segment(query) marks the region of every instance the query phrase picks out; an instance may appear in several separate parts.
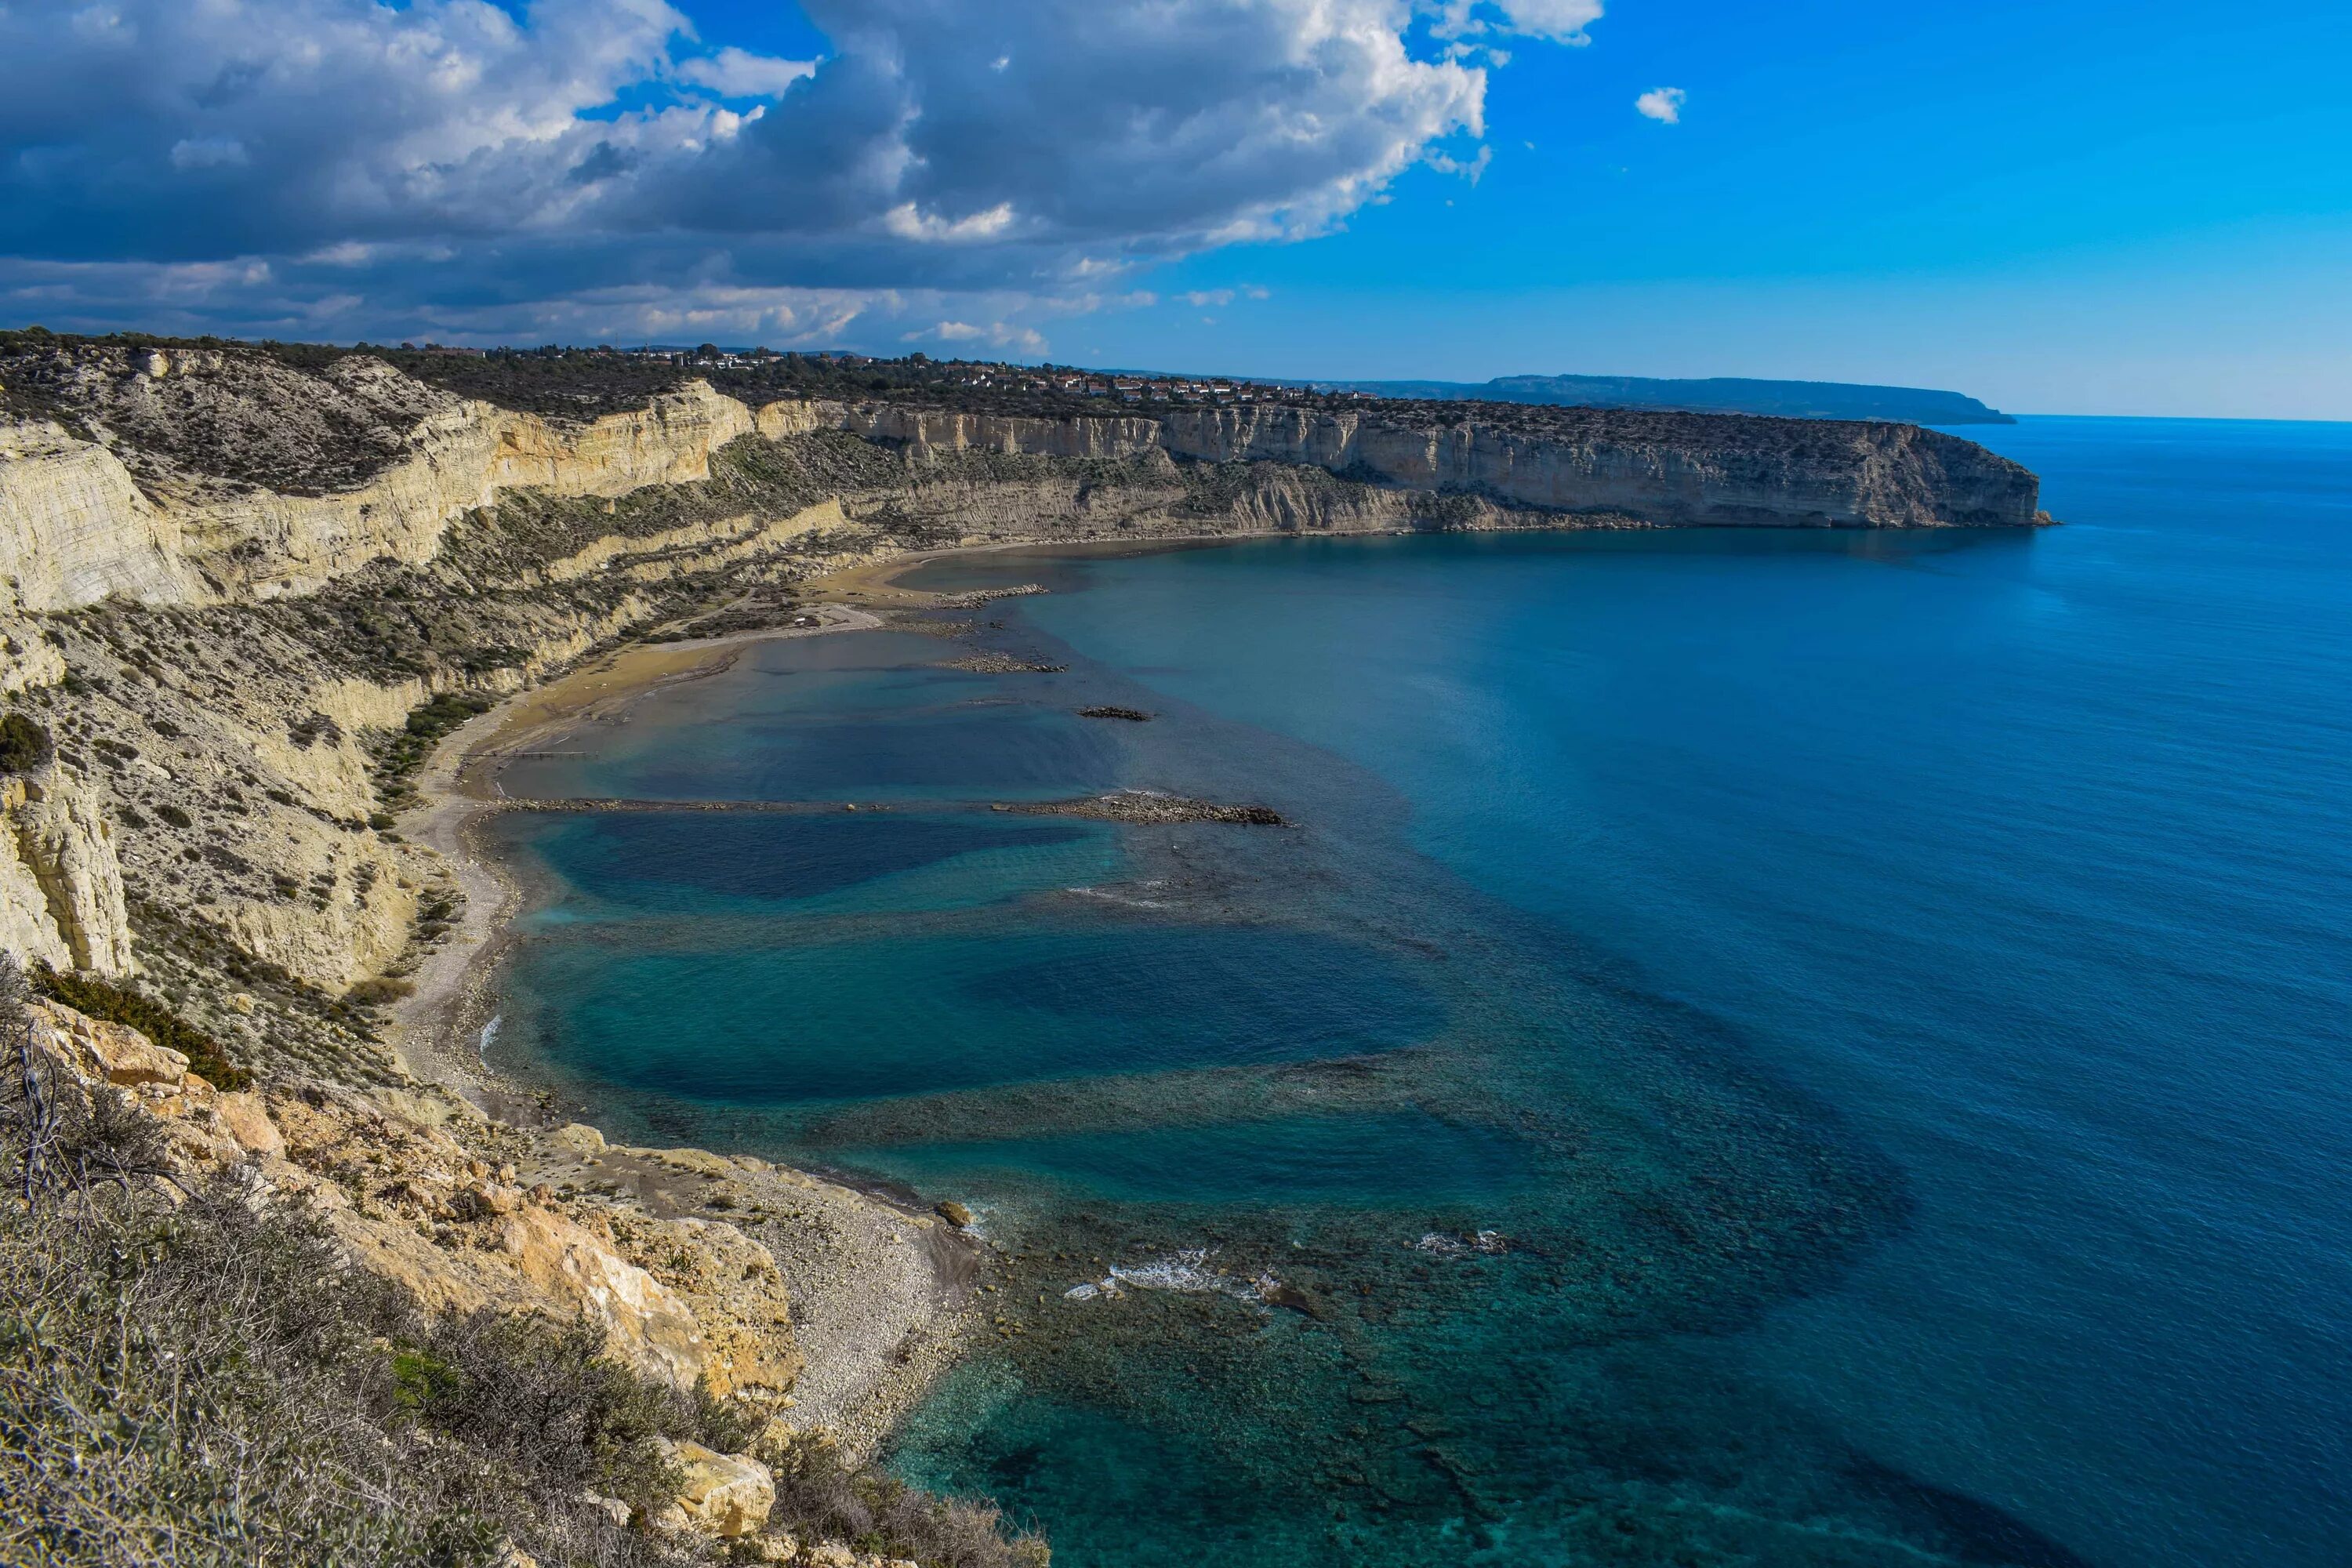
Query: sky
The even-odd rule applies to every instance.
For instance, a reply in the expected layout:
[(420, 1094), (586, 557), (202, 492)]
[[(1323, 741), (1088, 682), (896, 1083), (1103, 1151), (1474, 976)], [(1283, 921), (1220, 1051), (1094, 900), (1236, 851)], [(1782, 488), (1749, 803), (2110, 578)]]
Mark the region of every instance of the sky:
[(720, 342), (1298, 377), (1464, 379), (1535, 373), (1796, 377), (1953, 387), (2011, 411), (2352, 419), (2352, 3), (2066, 0), (0, 0), (0, 325), (461, 343)]

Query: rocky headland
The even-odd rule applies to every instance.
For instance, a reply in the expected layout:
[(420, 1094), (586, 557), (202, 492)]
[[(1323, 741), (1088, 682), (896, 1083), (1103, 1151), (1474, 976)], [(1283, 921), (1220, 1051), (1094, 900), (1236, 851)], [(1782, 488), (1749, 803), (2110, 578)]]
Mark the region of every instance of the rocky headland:
[[(528, 748), (551, 724), (707, 668), (740, 639), (870, 625), (901, 603), (863, 572), (923, 552), (1026, 542), (1579, 526), (2025, 527), (2042, 521), (2032, 474), (1970, 443), (1909, 426), (1459, 404), (1183, 408), (1146, 415), (1047, 414), (803, 397), (745, 402), (698, 381), (585, 398), (575, 415), (470, 397), (367, 353), (89, 342), (6, 333), (0, 374), (0, 946), (45, 980), (24, 1070), (154, 1122), (172, 1152), (157, 1201), (225, 1173), (318, 1215), (343, 1257), (440, 1316), (491, 1310), (593, 1322), (637, 1374), (751, 1410), (774, 1426), (761, 1457), (670, 1446), (677, 1506), (635, 1515), (673, 1550), (845, 1564), (849, 1546), (769, 1531), (758, 1499), (795, 1434), (862, 1457), (954, 1346), (987, 1251), (930, 1212), (740, 1156), (619, 1147), (483, 1070), (457, 1031), (507, 895), (468, 847), (467, 755)], [(1007, 808), (1141, 821), (1280, 822), (1265, 808), (1133, 794)]]

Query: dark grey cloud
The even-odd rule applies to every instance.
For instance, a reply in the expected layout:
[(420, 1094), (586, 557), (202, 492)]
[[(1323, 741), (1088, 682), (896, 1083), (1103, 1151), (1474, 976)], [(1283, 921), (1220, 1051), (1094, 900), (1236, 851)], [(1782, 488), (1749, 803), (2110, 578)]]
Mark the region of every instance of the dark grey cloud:
[(1593, 0), (805, 0), (832, 49), (821, 61), (776, 60), (695, 32), (667, 0), (536, 0), (520, 16), (480, 0), (62, 0), (0, 5), (0, 311), (54, 323), (177, 317), (229, 330), (511, 332), (653, 334), (686, 327), (814, 338), (866, 310), (892, 327), (1016, 340), (1024, 323), (1101, 306), (1137, 265), (1229, 242), (1309, 236), (1341, 221), (1413, 163), (1465, 152), (1482, 128), (1485, 69), (1467, 37), (1512, 32), (1569, 39), (1598, 11)]

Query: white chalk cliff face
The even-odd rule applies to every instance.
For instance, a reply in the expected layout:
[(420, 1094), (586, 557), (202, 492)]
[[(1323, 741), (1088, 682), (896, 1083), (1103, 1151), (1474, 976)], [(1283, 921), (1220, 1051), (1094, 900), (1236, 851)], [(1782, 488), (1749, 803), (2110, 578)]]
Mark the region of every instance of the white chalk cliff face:
[(560, 496), (617, 497), (646, 486), (705, 479), (712, 452), (757, 428), (751, 410), (698, 382), (653, 399), (649, 407), (568, 428), (481, 403), (450, 398), (405, 432), (406, 454), (360, 486), (323, 496), (302, 496), (168, 478), (143, 489), (110, 447), (73, 437), (54, 423), (0, 426), (0, 575), (11, 581), (18, 607), (40, 612), (79, 608), (113, 595), (149, 605), (208, 603), (307, 592), (380, 557), (416, 563), (433, 557), (449, 522), (468, 510), (491, 504), (501, 490), (530, 488)]
[(143, 494), (120, 459), (103, 447), (73, 437), (53, 422), (0, 424), (0, 567), (19, 606), (35, 610), (70, 609), (116, 595), (143, 603), (184, 603), (202, 594), (201, 583), (189, 570), (184, 541), (174, 521)]

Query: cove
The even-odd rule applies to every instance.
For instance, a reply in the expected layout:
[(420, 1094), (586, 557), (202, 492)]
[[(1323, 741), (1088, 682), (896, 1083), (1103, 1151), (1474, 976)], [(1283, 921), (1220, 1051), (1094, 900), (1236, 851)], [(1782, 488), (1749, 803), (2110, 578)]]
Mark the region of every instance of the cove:
[[(2352, 435), (2343, 427), (2031, 419), (1990, 439), (2042, 473), (2063, 529), (2030, 535), (1693, 532), (1269, 542), (1202, 551), (960, 558), (908, 580), (941, 589), (1042, 581), (1049, 595), (992, 605), (995, 644), (1055, 673), (947, 670), (940, 638), (866, 633), (760, 647), (724, 676), (675, 689), (515, 794), (898, 802), (887, 816), (504, 818), (499, 830), (539, 887), (510, 964), (499, 1061), (649, 1135), (863, 1172), (971, 1205), (1003, 1253), (1003, 1312), (1026, 1331), (982, 1343), (901, 1433), (892, 1463), (923, 1484), (987, 1492), (1050, 1530), (1062, 1563), (2327, 1564), (2351, 1532), (2347, 1349), (2352, 872)], [(1301, 826), (1130, 828), (950, 808), (1122, 785), (1267, 803)], [(1151, 711), (1145, 725), (1076, 719), (1090, 703)], [(1081, 1296), (1115, 1268), (1144, 1284)]]

